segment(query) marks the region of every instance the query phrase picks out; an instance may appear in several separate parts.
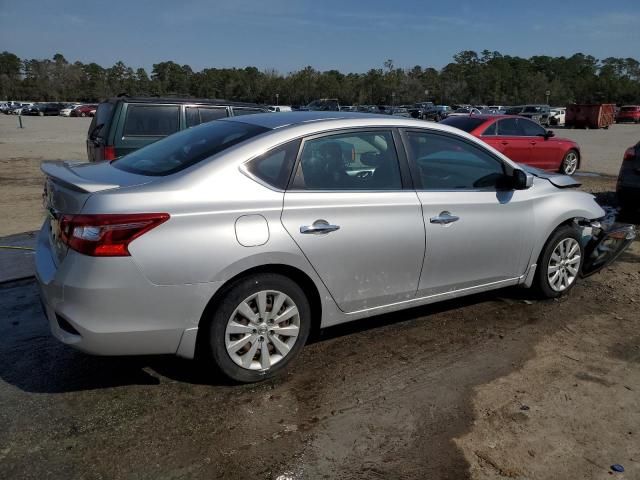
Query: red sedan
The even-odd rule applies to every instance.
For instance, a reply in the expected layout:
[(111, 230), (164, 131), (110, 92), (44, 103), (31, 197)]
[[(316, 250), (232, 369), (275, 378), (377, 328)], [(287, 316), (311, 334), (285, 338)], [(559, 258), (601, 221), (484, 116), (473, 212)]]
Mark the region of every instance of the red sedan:
[(71, 111), (70, 116), (81, 117), (94, 116), (97, 108), (97, 105), (82, 105)]
[(569, 175), (573, 175), (580, 165), (580, 152), (578, 144), (571, 140), (555, 137), (553, 132), (547, 130), (534, 121), (523, 117), (500, 115), (470, 115), (449, 117), (440, 122), (463, 130), (481, 139), (514, 161), (532, 166), (540, 169), (556, 171)]

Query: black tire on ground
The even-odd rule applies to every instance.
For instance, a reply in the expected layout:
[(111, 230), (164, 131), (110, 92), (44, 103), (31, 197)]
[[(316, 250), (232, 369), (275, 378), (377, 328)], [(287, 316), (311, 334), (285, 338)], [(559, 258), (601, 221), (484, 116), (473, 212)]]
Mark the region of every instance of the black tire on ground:
[[(538, 261), (532, 288), (537, 295), (542, 298), (556, 298), (566, 294), (574, 287), (580, 275), (584, 258), (584, 251), (581, 242), (581, 237), (578, 231), (574, 226), (564, 225), (554, 231), (547, 241), (540, 254)], [(564, 291), (558, 292), (551, 287), (548, 279), (547, 272), (552, 253), (562, 240), (567, 238), (572, 238), (576, 240), (580, 246), (580, 265), (578, 269), (578, 277)]]
[[(257, 382), (271, 378), (279, 374), (289, 366), (299, 354), (307, 340), (311, 326), (311, 311), (308, 299), (299, 285), (289, 278), (279, 274), (261, 273), (242, 278), (230, 286), (208, 320), (208, 325), (205, 331), (207, 347), (216, 368), (224, 375), (237, 382), (248, 383)], [(265, 371), (245, 369), (234, 362), (227, 351), (225, 343), (225, 334), (228, 322), (235, 309), (248, 297), (263, 290), (275, 290), (286, 294), (295, 304), (299, 313), (300, 322), (298, 336), (295, 343), (287, 355), (272, 367)]]

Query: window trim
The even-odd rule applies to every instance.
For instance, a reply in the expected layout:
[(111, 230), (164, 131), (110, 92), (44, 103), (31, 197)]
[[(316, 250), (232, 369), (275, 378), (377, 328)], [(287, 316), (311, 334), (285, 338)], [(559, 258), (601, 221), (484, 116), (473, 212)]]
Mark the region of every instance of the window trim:
[[(182, 125), (182, 112), (179, 104), (166, 104), (160, 103), (156, 104), (136, 103), (126, 103), (126, 108), (122, 117), (122, 130), (121, 139), (123, 140), (129, 138), (165, 138), (172, 134), (183, 130)], [(129, 113), (129, 109), (132, 107), (139, 107), (153, 108), (158, 107), (178, 107), (177, 112), (177, 117), (178, 119), (176, 131), (168, 134), (156, 135), (125, 134), (125, 130)]]
[(470, 146), (479, 149), (502, 166), (503, 172), (507, 176), (512, 169), (512, 167), (490, 151), (483, 145), (479, 145), (463, 137), (446, 132), (424, 128), (424, 129), (410, 127), (412, 128), (404, 128), (400, 129), (403, 145), (406, 152), (406, 156), (413, 180), (415, 192), (455, 192), (459, 193), (480, 192), (493, 192), (504, 191), (495, 187), (472, 189), (425, 189), (422, 184), (422, 179), (418, 167), (409, 154), (410, 151), (408, 133), (418, 133), (436, 135), (457, 140)]
[[(314, 133), (310, 135), (302, 136), (298, 152), (290, 178), (286, 190), (288, 192), (321, 193), (370, 193), (374, 192), (381, 193), (394, 192), (415, 191), (407, 162), (406, 154), (397, 127), (389, 126), (368, 126), (366, 127), (348, 127)], [(337, 189), (323, 190), (317, 189), (311, 190), (304, 188), (304, 184), (298, 174), (299, 167), (306, 142), (325, 137), (355, 133), (377, 132), (376, 131), (387, 132), (391, 134), (392, 139), (396, 153), (397, 160), (400, 173), (401, 185), (400, 189)]]

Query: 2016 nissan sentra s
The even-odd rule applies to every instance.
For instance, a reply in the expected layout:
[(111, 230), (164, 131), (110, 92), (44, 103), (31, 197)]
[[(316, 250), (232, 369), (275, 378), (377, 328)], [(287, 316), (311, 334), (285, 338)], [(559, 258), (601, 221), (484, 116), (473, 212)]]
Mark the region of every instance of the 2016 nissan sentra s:
[(556, 297), (569, 291), (581, 275), (592, 273), (614, 259), (635, 236), (634, 227), (612, 224), (591, 195), (569, 188), (578, 185), (569, 177), (525, 169), (471, 135), (454, 128), (406, 118), (352, 113), (297, 112), (253, 115), (214, 121), (177, 133), (115, 161), (86, 164), (44, 162), (47, 217), (37, 241), (37, 275), (53, 336), (65, 343), (96, 355), (171, 354), (192, 358), (197, 350), (211, 357), (219, 370), (236, 381), (249, 382), (275, 376), (296, 358), (313, 327), (325, 327), (365, 317), (511, 285), (534, 287), (544, 297)]

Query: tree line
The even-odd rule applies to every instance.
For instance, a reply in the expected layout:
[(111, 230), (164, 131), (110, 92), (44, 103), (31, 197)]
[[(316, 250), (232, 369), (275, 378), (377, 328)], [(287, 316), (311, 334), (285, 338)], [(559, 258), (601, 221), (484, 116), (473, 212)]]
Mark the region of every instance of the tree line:
[(134, 69), (120, 61), (106, 68), (95, 63), (70, 62), (59, 52), (50, 59), (22, 59), (6, 50), (0, 54), (0, 100), (69, 101), (93, 102), (120, 94), (160, 96), (164, 95), (222, 99), (270, 104), (305, 105), (316, 98), (337, 98), (342, 105), (361, 104), (409, 104), (420, 101), (431, 100), (438, 104), (488, 104), (511, 105), (527, 103), (546, 103), (548, 90), (550, 104), (563, 105), (574, 103), (608, 102), (620, 104), (640, 103), (640, 64), (636, 59), (610, 57), (600, 60), (580, 52), (568, 57), (535, 56), (523, 58), (485, 50), (479, 53), (468, 50), (454, 55), (452, 61), (441, 69), (416, 65), (409, 69), (398, 68), (392, 60), (386, 60), (381, 68), (373, 68), (365, 73), (342, 73), (337, 70), (319, 71), (310, 66), (284, 75), (274, 70), (260, 70), (255, 67), (237, 68), (205, 68), (196, 72), (189, 66), (167, 61), (154, 64), (150, 74), (143, 68)]

